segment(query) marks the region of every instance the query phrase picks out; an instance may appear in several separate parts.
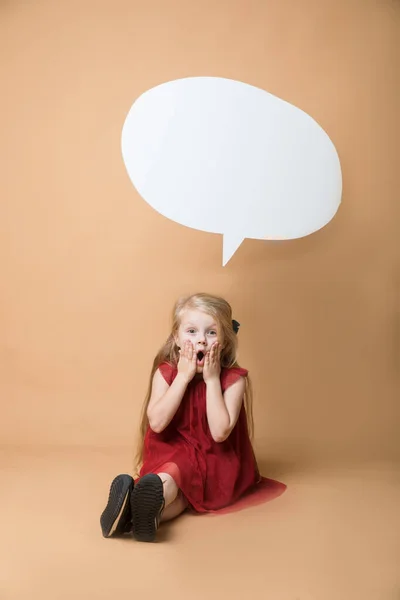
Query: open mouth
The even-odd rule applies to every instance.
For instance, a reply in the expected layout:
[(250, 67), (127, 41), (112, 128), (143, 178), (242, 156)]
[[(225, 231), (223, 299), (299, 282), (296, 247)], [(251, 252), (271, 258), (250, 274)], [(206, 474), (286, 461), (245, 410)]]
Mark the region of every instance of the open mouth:
[(204, 356), (205, 356), (204, 352), (200, 351), (198, 352), (197, 353), (197, 364), (199, 365), (203, 365), (204, 360)]

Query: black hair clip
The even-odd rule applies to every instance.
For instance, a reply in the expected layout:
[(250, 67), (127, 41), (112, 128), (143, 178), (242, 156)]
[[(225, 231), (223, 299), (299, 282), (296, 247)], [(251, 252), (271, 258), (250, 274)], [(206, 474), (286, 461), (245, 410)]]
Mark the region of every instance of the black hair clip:
[(235, 333), (237, 334), (239, 330), (240, 324), (238, 321), (234, 320), (232, 320), (232, 326)]

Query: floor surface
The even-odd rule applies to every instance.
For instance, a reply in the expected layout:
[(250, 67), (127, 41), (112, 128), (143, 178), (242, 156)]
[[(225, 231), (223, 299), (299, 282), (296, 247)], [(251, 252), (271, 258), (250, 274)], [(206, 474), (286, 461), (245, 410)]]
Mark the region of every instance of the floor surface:
[(109, 483), (115, 473), (129, 471), (131, 457), (126, 449), (36, 449), (3, 447), (0, 453), (1, 490), (0, 497), (1, 516), (0, 600), (110, 600), (114, 598), (133, 598), (188, 600), (241, 599), (245, 597), (276, 600), (400, 600), (400, 479), (398, 466), (385, 464), (299, 468), (272, 467), (263, 475), (284, 481), (289, 488), (282, 496), (266, 504), (222, 516), (183, 516), (161, 528), (159, 542), (155, 544), (141, 544), (129, 539), (102, 539), (99, 524), (99, 516), (107, 499)]

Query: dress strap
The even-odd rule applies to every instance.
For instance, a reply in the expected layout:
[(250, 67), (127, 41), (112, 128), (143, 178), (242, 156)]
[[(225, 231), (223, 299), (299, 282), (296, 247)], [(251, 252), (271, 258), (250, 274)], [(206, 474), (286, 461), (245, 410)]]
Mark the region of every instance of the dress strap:
[(248, 370), (240, 367), (233, 367), (231, 368), (226, 368), (222, 369), (221, 376), (221, 383), (222, 391), (224, 391), (233, 384), (241, 377), (246, 377), (248, 374)]
[(164, 362), (159, 365), (159, 369), (163, 377), (168, 384), (169, 385), (171, 385), (176, 375), (177, 370), (174, 366), (169, 363), (165, 362)]

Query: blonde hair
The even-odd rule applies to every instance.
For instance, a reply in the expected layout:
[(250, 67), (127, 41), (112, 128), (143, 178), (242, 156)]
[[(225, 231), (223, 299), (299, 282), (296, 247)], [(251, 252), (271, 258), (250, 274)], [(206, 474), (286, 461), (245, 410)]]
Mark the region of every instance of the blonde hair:
[[(175, 304), (172, 315), (172, 330), (164, 345), (161, 347), (153, 361), (147, 393), (142, 407), (138, 446), (134, 463), (135, 476), (138, 476), (143, 460), (143, 448), (145, 435), (149, 426), (147, 411), (151, 395), (153, 377), (160, 365), (165, 362), (177, 367), (179, 359), (179, 350), (175, 342), (183, 314), (186, 310), (197, 309), (213, 317), (217, 323), (218, 334), (223, 343), (223, 348), (221, 352), (221, 366), (226, 368), (239, 367), (237, 360), (237, 334), (233, 331), (232, 320), (232, 309), (228, 302), (220, 297), (203, 293), (198, 293), (187, 297), (180, 298)], [(253, 406), (253, 397), (251, 381), (247, 375), (244, 398), (244, 402), (247, 418), (247, 424), (251, 440), (254, 433)]]

